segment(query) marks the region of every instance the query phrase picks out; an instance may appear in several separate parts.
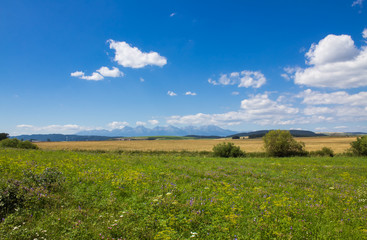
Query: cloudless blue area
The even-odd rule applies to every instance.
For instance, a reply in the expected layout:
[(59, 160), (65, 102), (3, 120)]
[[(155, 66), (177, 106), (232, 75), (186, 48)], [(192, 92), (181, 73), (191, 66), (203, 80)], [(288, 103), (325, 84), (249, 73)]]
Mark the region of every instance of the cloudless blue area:
[[(120, 1), (88, 0), (80, 1), (3, 0), (0, 4), (0, 113), (0, 132), (23, 133), (15, 126), (23, 124), (38, 126), (75, 124), (81, 126), (104, 128), (113, 121), (127, 122), (133, 127), (137, 121), (159, 120), (159, 125), (167, 125), (166, 118), (176, 115), (184, 116), (200, 113), (213, 114), (239, 110), (242, 100), (257, 94), (267, 92), (272, 94), (271, 98), (276, 99), (279, 94), (297, 93), (307, 89), (281, 77), (284, 66), (305, 66), (305, 55), (312, 43), (316, 43), (329, 34), (346, 34), (351, 36), (359, 48), (363, 43), (362, 32), (367, 26), (367, 9), (362, 6), (351, 6), (353, 2), (347, 0), (267, 1)], [(154, 51), (167, 58), (166, 66), (148, 66), (139, 69), (125, 68), (113, 61), (114, 51), (109, 48), (108, 39), (126, 42), (144, 52)], [(244, 70), (261, 71), (267, 79), (266, 84), (258, 89), (233, 86), (215, 86), (208, 83), (209, 78), (217, 80), (221, 75)], [(83, 71), (89, 76), (102, 66), (118, 67), (126, 76), (118, 78), (106, 78), (102, 81), (89, 81), (69, 76), (72, 72)], [(245, 123), (224, 128), (242, 131), (275, 128), (279, 126), (261, 126), (251, 123)], [(300, 128), (313, 130), (319, 127), (325, 127), (327, 123), (281, 126), (281, 128)], [(348, 90), (349, 94), (367, 90), (363, 88)], [(197, 96), (184, 96), (187, 91), (196, 92)], [(166, 91), (173, 91), (178, 95), (170, 98)], [(232, 95), (232, 91), (239, 91), (239, 96)], [(349, 123), (351, 130), (359, 130), (352, 127), (353, 123)]]

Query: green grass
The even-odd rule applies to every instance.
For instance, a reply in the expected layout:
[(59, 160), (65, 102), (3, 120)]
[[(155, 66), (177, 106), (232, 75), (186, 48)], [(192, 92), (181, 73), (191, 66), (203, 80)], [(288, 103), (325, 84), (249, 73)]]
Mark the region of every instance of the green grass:
[[(297, 158), (250, 158), (226, 159), (207, 157), (181, 156), (177, 154), (132, 154), (0, 149), (0, 187), (2, 196), (6, 195), (5, 191), (11, 179), (14, 185), (18, 184), (19, 195), (24, 197), (22, 204), (12, 211), (7, 211), (0, 223), (0, 239), (192, 239), (367, 239), (367, 158), (339, 156), (332, 158), (311, 157)], [(24, 170), (30, 170), (34, 176), (45, 176), (45, 169), (52, 168), (63, 173), (58, 185), (43, 185), (24, 174)]]

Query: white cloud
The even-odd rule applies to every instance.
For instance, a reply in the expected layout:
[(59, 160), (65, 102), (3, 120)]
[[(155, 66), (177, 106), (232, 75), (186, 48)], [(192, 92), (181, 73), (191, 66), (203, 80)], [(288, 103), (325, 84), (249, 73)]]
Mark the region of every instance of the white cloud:
[(85, 73), (81, 71), (77, 71), (70, 74), (72, 77), (81, 77), (85, 75)]
[(194, 92), (188, 91), (184, 94), (187, 95), (195, 96), (198, 95)]
[(284, 73), (280, 75), (285, 79), (288, 80), (292, 79), (290, 77), (290, 76)]
[(356, 0), (352, 3), (352, 7), (357, 6), (355, 5), (359, 5), (361, 8), (363, 4), (363, 0)]
[(268, 94), (259, 94), (248, 99), (243, 100), (241, 103), (241, 109), (237, 111), (233, 111), (219, 114), (209, 114), (199, 113), (194, 115), (178, 116), (172, 116), (168, 118), (167, 123), (171, 124), (206, 125), (210, 124), (224, 126), (236, 125), (248, 122), (264, 125), (279, 125), (290, 124), (294, 122), (291, 118), (295, 117), (299, 110), (296, 108), (282, 104), (269, 98)]
[(234, 96), (241, 94), (239, 92), (235, 91), (230, 94), (234, 95), (236, 95)]
[(173, 13), (170, 14), (170, 17), (172, 17), (176, 15), (177, 14), (173, 12)]
[(349, 127), (345, 126), (336, 126), (333, 128), (338, 129), (345, 129)]
[(176, 93), (172, 91), (168, 91), (167, 94), (170, 96), (176, 96), (177, 94)]
[(99, 81), (104, 79), (104, 77), (100, 74), (96, 72), (93, 72), (91, 76), (85, 76), (85, 75), (78, 77), (81, 79), (95, 81)]
[(108, 40), (110, 45), (110, 49), (115, 49), (115, 56), (114, 60), (119, 64), (125, 67), (138, 68), (142, 68), (148, 65), (154, 65), (162, 67), (167, 64), (167, 59), (161, 56), (156, 52), (152, 51), (148, 53), (143, 52), (136, 47), (132, 47), (127, 43), (123, 41), (119, 42), (112, 40)]
[(363, 46), (360, 50), (354, 45), (354, 42), (350, 36), (346, 35), (328, 35), (317, 44), (313, 44), (310, 49), (306, 54), (307, 62), (311, 66), (305, 69), (298, 69), (293, 77), (296, 84), (318, 87), (343, 88), (355, 88), (365, 86), (367, 86), (367, 47)]
[(305, 115), (312, 115), (310, 116), (314, 115), (327, 114), (333, 113), (333, 110), (327, 107), (306, 107), (303, 111)]
[(145, 79), (141, 77), (139, 80), (141, 81), (139, 82), (145, 82)]
[(307, 63), (311, 65), (319, 65), (336, 62), (341, 62), (353, 59), (354, 57), (358, 55), (358, 50), (354, 44), (354, 42), (351, 37), (352, 36), (346, 35), (335, 35), (331, 34), (323, 38), (325, 39), (320, 40), (318, 44), (312, 44), (310, 49), (305, 55), (308, 59)]
[(112, 78), (120, 77), (124, 76), (123, 72), (121, 72), (118, 68), (114, 67), (111, 69), (109, 69), (109, 68), (104, 66), (97, 70), (98, 74), (99, 72), (102, 76), (107, 77), (114, 77)]
[(297, 95), (297, 97), (303, 98), (302, 104), (307, 104), (303, 111), (304, 114), (308, 116), (319, 117), (323, 117), (327, 120), (331, 120), (337, 122), (350, 122), (365, 121), (367, 114), (367, 92), (361, 92), (354, 94), (349, 94), (345, 91), (341, 91), (329, 93), (322, 93), (308, 89), (303, 92)]
[(80, 131), (96, 129), (94, 128), (87, 127), (76, 125), (76, 124), (56, 125), (40, 126), (36, 126), (24, 124), (21, 124), (16, 126), (17, 130), (17, 132), (21, 132), (21, 134), (48, 134), (52, 133), (69, 134), (73, 134)]
[(363, 38), (366, 39), (367, 42), (367, 28), (365, 28), (362, 33)]
[(238, 87), (242, 87), (249, 88), (249, 87), (258, 88), (265, 84), (266, 83), (266, 79), (264, 75), (261, 72), (257, 71), (253, 71), (243, 70), (245, 71), (237, 72), (233, 72), (229, 74), (221, 74), (220, 78), (216, 81), (209, 78), (208, 81), (210, 84), (217, 85), (238, 85)]
[(70, 74), (72, 75), (70, 76), (77, 77), (80, 79), (96, 81), (99, 81), (104, 79), (104, 77), (114, 77), (112, 78), (120, 77), (124, 76), (123, 72), (121, 72), (118, 68), (114, 67), (111, 69), (109, 69), (109, 68), (104, 66), (94, 72), (93, 72), (91, 76), (85, 76), (85, 73), (81, 71), (77, 71)]
[(109, 128), (114, 129), (122, 129), (127, 126), (129, 125), (129, 123), (124, 121), (125, 122), (114, 121), (108, 124), (108, 126)]
[(310, 105), (326, 105), (335, 104), (340, 105), (361, 106), (367, 106), (367, 92), (360, 92), (356, 94), (348, 94), (348, 93), (344, 91), (340, 91), (329, 93), (322, 93), (317, 91), (313, 91), (310, 89), (306, 90), (297, 96), (303, 98), (303, 102), (302, 103)]
[(299, 67), (285, 67), (283, 70), (286, 72), (280, 75), (284, 78), (284, 79), (289, 80), (294, 78), (294, 74), (298, 71), (303, 70)]
[(136, 124), (136, 126), (145, 126), (146, 124), (146, 123), (141, 121), (137, 121)]
[(210, 77), (208, 80), (208, 81), (210, 84), (215, 85), (219, 85), (219, 83), (214, 80), (213, 81)]
[(148, 120), (148, 121), (151, 125), (155, 125), (159, 124), (159, 121), (157, 120), (152, 119), (154, 120)]
[(282, 114), (286, 115), (299, 113), (297, 108), (293, 108), (286, 105), (280, 104), (277, 102), (270, 99), (269, 100), (268, 94), (264, 93), (266, 94), (259, 94), (250, 99), (246, 99), (241, 102), (241, 108), (245, 110), (249, 114), (253, 115), (268, 116), (272, 116), (275, 114)]

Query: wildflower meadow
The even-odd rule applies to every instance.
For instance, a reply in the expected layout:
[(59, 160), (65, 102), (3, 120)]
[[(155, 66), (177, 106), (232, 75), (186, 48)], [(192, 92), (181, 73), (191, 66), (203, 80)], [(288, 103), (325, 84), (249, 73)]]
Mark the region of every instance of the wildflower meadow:
[(367, 157), (351, 157), (347, 156), (321, 157), (258, 158), (253, 157), (233, 158), (218, 158), (203, 156), (187, 156), (178, 154), (110, 153), (8, 149), (0, 149), (0, 239), (185, 239), (367, 239)]

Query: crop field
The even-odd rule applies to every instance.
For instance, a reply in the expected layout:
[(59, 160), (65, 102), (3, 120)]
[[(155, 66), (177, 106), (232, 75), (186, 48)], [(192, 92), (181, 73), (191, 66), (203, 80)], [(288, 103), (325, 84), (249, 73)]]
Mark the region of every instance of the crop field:
[(0, 239), (175, 239), (367, 239), (367, 157), (349, 157), (343, 156), (333, 157), (251, 158), (226, 159), (222, 158), (180, 156), (179, 154), (159, 154), (161, 155), (102, 153), (63, 151), (0, 149), (0, 194), (1, 198), (0, 219)]
[[(124, 141), (97, 141), (75, 142), (41, 142), (36, 144), (42, 149), (49, 150), (104, 150), (111, 151), (115, 150), (132, 151), (211, 151), (214, 145), (224, 141), (228, 142), (232, 142), (240, 147), (247, 152), (259, 152), (263, 151), (263, 140), (261, 139), (243, 139), (239, 140), (223, 139), (208, 139), (186, 140), (146, 140)], [(350, 146), (350, 142), (355, 141), (356, 137), (310, 137), (308, 138), (296, 138), (297, 141), (303, 141), (306, 145), (306, 150), (313, 151), (321, 149), (323, 147), (328, 147), (334, 150), (335, 153), (344, 153)]]

